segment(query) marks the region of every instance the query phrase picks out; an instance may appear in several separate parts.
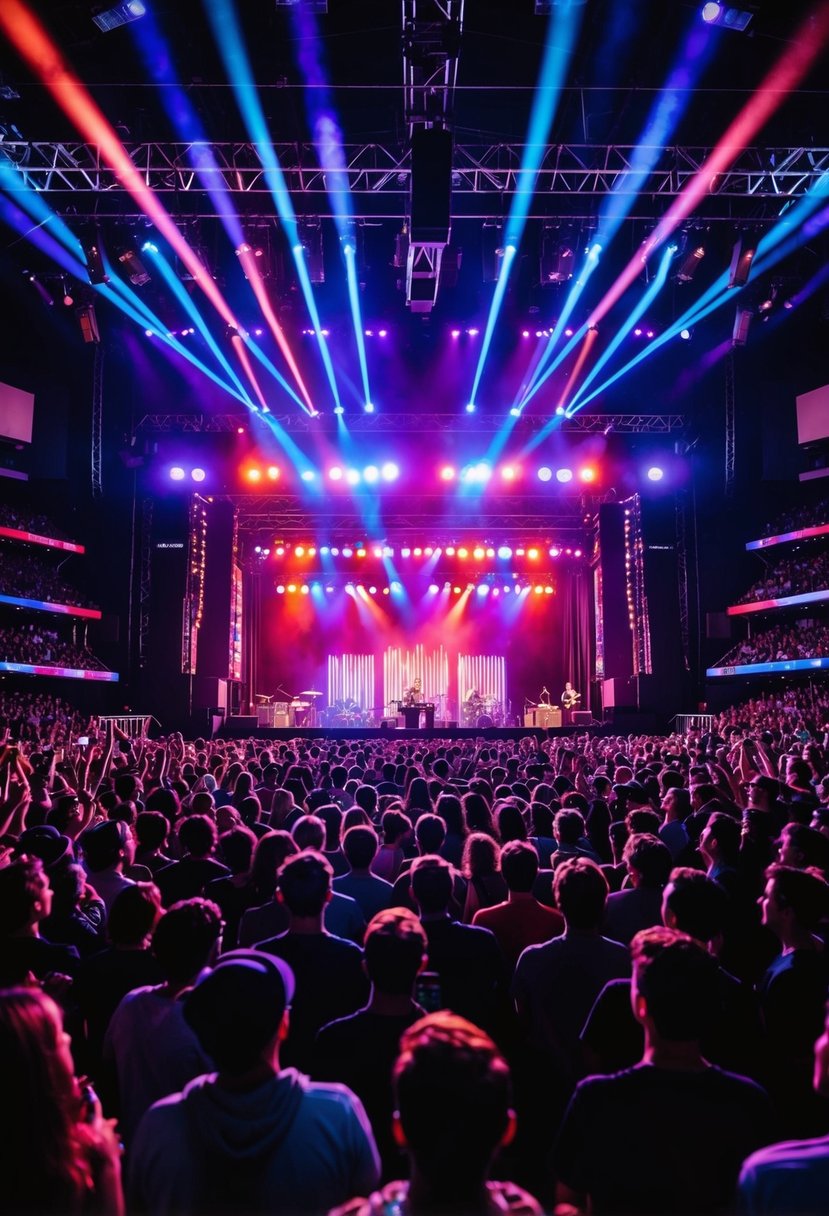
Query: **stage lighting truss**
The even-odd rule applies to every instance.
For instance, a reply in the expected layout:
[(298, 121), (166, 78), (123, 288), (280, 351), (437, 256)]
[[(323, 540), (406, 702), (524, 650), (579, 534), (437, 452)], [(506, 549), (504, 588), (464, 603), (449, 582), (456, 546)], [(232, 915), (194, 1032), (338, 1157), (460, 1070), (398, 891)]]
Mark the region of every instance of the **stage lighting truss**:
[[(384, 541), (319, 542), (315, 541), (286, 543), (278, 540), (257, 543), (253, 551), (260, 555), (266, 548), (275, 560), (296, 568), (296, 563), (323, 561), (326, 565), (349, 564), (374, 564), (395, 558), (405, 563), (408, 568), (416, 572), (425, 565), (431, 571), (445, 560), (456, 564), (474, 563), (477, 576), (502, 577), (501, 570), (509, 570), (511, 562), (517, 561), (528, 569), (540, 568), (549, 560), (582, 560), (586, 551), (578, 546), (558, 544), (546, 539), (530, 542), (494, 545), (491, 541), (479, 541), (388, 544)], [(520, 577), (517, 573), (505, 577)]]
[[(461, 466), (445, 463), (435, 466), (434, 480), (449, 488), (457, 485), (471, 489), (492, 487), (498, 490), (516, 488), (535, 477), (543, 490), (555, 491), (595, 484), (602, 480), (601, 472), (594, 464), (584, 463), (556, 468), (554, 473), (549, 465), (543, 464), (532, 470), (511, 459), (495, 465), (481, 459)], [(362, 467), (334, 464), (323, 471), (306, 468), (299, 473), (299, 479), (306, 482), (322, 482), (334, 490), (370, 492), (393, 489), (402, 477), (401, 467), (396, 461), (379, 459)], [(245, 460), (238, 470), (239, 480), (253, 487), (263, 488), (285, 479), (279, 465)]]
[[(709, 159), (714, 148), (708, 145), (665, 146), (654, 158), (654, 166), (640, 184), (639, 145), (551, 143), (538, 170), (538, 197), (554, 200), (561, 219), (584, 222), (585, 200), (624, 192), (634, 180), (642, 199), (679, 197)], [(73, 194), (72, 207), (79, 216), (123, 222), (146, 218), (112, 174), (99, 146), (81, 140), (27, 141), (8, 123), (2, 147), (28, 187), (48, 196), (58, 210), (69, 206), (62, 195)], [(789, 204), (815, 189), (829, 165), (829, 147), (805, 144), (743, 147), (712, 186), (712, 197), (724, 201), (705, 216), (705, 224), (735, 224), (734, 208), (727, 200), (743, 199), (755, 209), (758, 199), (778, 203), (782, 195)], [(475, 219), (491, 204), (499, 210), (520, 185), (524, 145), (501, 143), (456, 143), (453, 163), (452, 220)], [(354, 203), (355, 219), (401, 218), (400, 197), (408, 194), (411, 171), (409, 159), (395, 143), (375, 142), (343, 145), (350, 196)], [(153, 141), (130, 144), (130, 156), (155, 194), (174, 195), (181, 220), (217, 217), (218, 211), (203, 202), (201, 181), (191, 168), (191, 144), (178, 141)], [(241, 141), (217, 141), (210, 144), (218, 169), (216, 187), (230, 198), (244, 199), (246, 221), (273, 222), (271, 195), (255, 145)], [(306, 199), (302, 208), (328, 219), (325, 175), (320, 172), (315, 144), (275, 143), (289, 193)], [(407, 266), (409, 231), (399, 233), (394, 263)], [(628, 219), (652, 220), (652, 212), (637, 206)]]
[(446, 579), (438, 578), (427, 584), (419, 583), (407, 586), (398, 579), (386, 582), (371, 579), (313, 578), (280, 577), (272, 584), (278, 596), (313, 595), (319, 598), (345, 594), (359, 598), (406, 595), (408, 599), (417, 598), (421, 599), (434, 598), (441, 594), (459, 596), (464, 593), (476, 599), (508, 597), (553, 597), (556, 593), (555, 580), (549, 576), (531, 578), (513, 573), (495, 576), (487, 575)]

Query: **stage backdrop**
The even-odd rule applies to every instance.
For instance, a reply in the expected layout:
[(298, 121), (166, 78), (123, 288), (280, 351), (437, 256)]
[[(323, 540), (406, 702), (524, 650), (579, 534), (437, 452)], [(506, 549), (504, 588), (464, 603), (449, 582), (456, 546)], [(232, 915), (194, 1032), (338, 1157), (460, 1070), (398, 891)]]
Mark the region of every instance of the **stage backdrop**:
[(584, 707), (589, 705), (592, 649), (591, 576), (587, 568), (557, 572), (554, 593), (463, 590), (457, 595), (453, 587), (436, 591), (403, 588), (371, 594), (368, 586), (336, 587), (328, 592), (322, 585), (278, 594), (265, 578), (251, 579), (250, 595), (259, 598), (258, 611), (251, 614), (248, 644), (253, 657), (251, 698), (267, 696), (282, 701), (312, 690), (321, 694), (316, 707), (349, 701), (376, 718), (392, 714), (405, 690), (419, 677), (424, 701), (437, 704), (437, 718), (463, 722), (463, 700), (473, 688), (505, 718), (520, 718), (526, 702), (536, 703), (544, 686), (555, 704), (568, 678), (582, 691)]

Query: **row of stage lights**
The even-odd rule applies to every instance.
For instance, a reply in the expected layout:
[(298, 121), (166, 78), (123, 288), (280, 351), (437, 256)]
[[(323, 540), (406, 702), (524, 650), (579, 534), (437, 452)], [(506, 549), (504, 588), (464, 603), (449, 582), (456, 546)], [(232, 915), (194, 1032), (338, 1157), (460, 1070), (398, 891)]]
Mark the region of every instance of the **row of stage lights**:
[[(442, 585), (435, 583), (429, 584), (428, 593), (434, 596), (442, 591), (458, 597), (465, 592), (482, 598), (490, 596), (498, 599), (501, 595), (520, 597), (532, 594), (539, 596), (553, 596), (556, 588), (550, 583), (527, 583), (519, 582), (496, 585), (486, 582), (460, 584), (446, 581)], [(331, 595), (338, 590), (352, 596), (398, 596), (403, 594), (403, 586), (398, 582), (393, 582), (386, 586), (380, 587), (372, 583), (368, 584), (348, 582), (341, 587), (319, 581), (305, 582), (278, 583), (275, 588), (277, 595), (317, 595), (324, 594)]]
[(340, 546), (298, 544), (291, 546), (276, 542), (273, 548), (256, 545), (253, 552), (261, 557), (280, 557), (312, 558), (318, 556), (328, 556), (364, 559), (371, 557), (378, 559), (395, 557), (408, 558), (456, 557), (462, 561), (469, 559), (480, 561), (487, 559), (507, 560), (513, 557), (526, 557), (533, 562), (547, 556), (555, 559), (566, 557), (582, 558), (584, 551), (580, 548), (541, 545), (521, 546), (446, 545), (406, 546), (398, 547), (376, 544), (372, 545), (358, 544)]
[[(379, 465), (367, 465), (361, 469), (333, 464), (324, 474), (310, 469), (303, 469), (299, 475), (301, 480), (310, 484), (323, 478), (329, 483), (353, 486), (396, 482), (401, 474), (400, 465), (390, 461)], [(460, 467), (450, 464), (441, 465), (436, 472), (438, 480), (445, 483), (485, 484), (495, 479), (511, 485), (525, 477), (525, 471), (520, 466), (508, 463), (494, 468), (486, 462), (482, 461)], [(545, 484), (555, 481), (560, 485), (577, 484), (590, 485), (599, 481), (599, 471), (595, 465), (586, 464), (576, 468), (565, 466), (557, 468), (542, 464), (535, 471), (536, 479)], [(246, 465), (241, 472), (242, 479), (255, 485), (277, 482), (281, 475), (277, 465)], [(646, 480), (655, 483), (662, 481), (665, 475), (662, 466), (650, 465), (643, 470)]]

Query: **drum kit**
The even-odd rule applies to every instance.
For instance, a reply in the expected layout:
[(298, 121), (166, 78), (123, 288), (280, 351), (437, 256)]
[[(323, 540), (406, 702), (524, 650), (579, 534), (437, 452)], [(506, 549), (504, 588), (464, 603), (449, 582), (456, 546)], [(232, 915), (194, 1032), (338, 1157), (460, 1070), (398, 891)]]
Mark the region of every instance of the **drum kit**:
[(463, 706), (463, 713), (465, 724), (483, 729), (488, 727), (504, 725), (504, 709), (502, 703), (493, 695), (477, 695), (464, 701)]
[(313, 727), (317, 725), (316, 701), (324, 694), (319, 690), (304, 690), (292, 696), (280, 688), (278, 692), (289, 699), (273, 703), (273, 695), (256, 694), (256, 699), (260, 704), (257, 709), (261, 725), (286, 725), (292, 727)]
[(323, 725), (333, 727), (348, 727), (374, 725), (373, 710), (363, 710), (357, 701), (350, 698), (346, 698), (335, 701), (323, 711), (321, 716)]

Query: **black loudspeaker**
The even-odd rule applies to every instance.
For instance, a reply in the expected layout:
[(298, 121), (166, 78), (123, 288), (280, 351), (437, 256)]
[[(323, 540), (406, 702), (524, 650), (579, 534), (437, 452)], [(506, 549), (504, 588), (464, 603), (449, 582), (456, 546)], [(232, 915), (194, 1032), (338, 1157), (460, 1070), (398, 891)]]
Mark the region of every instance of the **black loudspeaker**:
[(234, 735), (253, 734), (257, 731), (259, 723), (257, 715), (246, 715), (230, 716), (227, 720), (227, 727), (229, 732)]
[(571, 713), (571, 723), (574, 725), (590, 725), (592, 721), (592, 713), (588, 710), (573, 710)]
[(451, 195), (453, 142), (451, 133), (443, 128), (420, 128), (413, 133), (411, 147), (411, 242), (422, 244), (448, 244), (451, 220)]
[(730, 639), (732, 634), (731, 625), (731, 620), (727, 614), (723, 612), (710, 612), (706, 614), (706, 638), (709, 639), (725, 640)]

